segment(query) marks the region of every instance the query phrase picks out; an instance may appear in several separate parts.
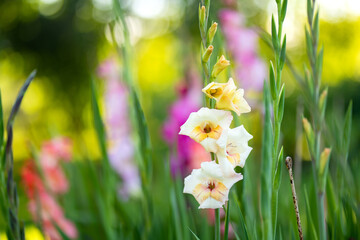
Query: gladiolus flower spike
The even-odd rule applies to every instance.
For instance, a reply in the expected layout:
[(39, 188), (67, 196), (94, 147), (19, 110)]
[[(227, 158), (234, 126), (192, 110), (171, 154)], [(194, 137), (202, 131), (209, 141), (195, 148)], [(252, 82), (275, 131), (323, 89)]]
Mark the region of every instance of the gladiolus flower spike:
[(230, 130), (230, 126), (233, 118), (231, 112), (226, 110), (231, 110), (239, 114), (252, 110), (243, 97), (243, 89), (237, 90), (232, 78), (226, 83), (211, 83), (202, 90), (208, 97), (216, 100), (216, 109), (202, 108), (196, 112), (192, 112), (186, 122), (181, 126), (180, 135), (186, 135), (202, 145), (206, 151), (215, 153), (217, 157), (217, 161), (203, 162), (200, 169), (194, 169), (190, 175), (185, 179), (184, 193), (192, 194), (200, 205), (199, 209), (206, 208), (217, 209), (222, 207), (228, 199), (228, 195), (231, 187), (237, 182), (243, 179), (242, 175), (233, 171), (236, 166), (244, 167), (246, 160), (252, 149), (248, 146), (248, 142), (252, 137), (242, 125)]

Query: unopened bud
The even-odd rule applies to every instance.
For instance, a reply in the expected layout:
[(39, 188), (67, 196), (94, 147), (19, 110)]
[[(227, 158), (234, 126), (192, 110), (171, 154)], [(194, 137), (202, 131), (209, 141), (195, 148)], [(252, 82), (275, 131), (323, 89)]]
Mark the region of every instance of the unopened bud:
[(319, 173), (322, 175), (324, 172), (324, 170), (327, 165), (330, 158), (331, 149), (329, 148), (325, 148), (321, 154), (320, 157), (320, 164)]
[(322, 119), (324, 117), (325, 113), (327, 99), (327, 95), (328, 91), (326, 88), (321, 94), (319, 100), (319, 108), (321, 115)]
[(214, 66), (212, 72), (211, 76), (214, 78), (216, 78), (226, 67), (230, 65), (230, 61), (226, 60), (224, 56), (225, 55), (222, 55)]
[(306, 118), (303, 118), (303, 123), (304, 129), (308, 137), (309, 136), (313, 136), (313, 131), (311, 126), (309, 122)]
[(201, 6), (200, 8), (199, 6), (199, 20), (201, 29), (204, 29), (204, 27), (206, 16), (206, 10), (205, 6)]
[(315, 138), (313, 130), (310, 124), (306, 118), (304, 116), (303, 121), (303, 125), (305, 132), (306, 137), (308, 142), (308, 146), (311, 154), (314, 156), (314, 144)]
[(208, 62), (209, 59), (213, 51), (214, 48), (211, 44), (206, 50), (202, 57), (202, 61), (205, 63)]
[(215, 21), (211, 26), (208, 31), (208, 36), (207, 43), (210, 44), (212, 43), (217, 30), (217, 25), (218, 25)]

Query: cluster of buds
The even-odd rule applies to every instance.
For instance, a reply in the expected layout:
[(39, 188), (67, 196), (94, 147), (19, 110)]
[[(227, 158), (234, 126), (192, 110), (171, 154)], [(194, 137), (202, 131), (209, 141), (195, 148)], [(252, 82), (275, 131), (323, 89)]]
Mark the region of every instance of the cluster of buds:
[[(199, 24), (201, 37), (202, 41), (201, 48), (201, 58), (203, 69), (207, 79), (215, 79), (224, 69), (230, 65), (229, 61), (225, 59), (224, 55), (221, 56), (216, 63), (210, 72), (210, 63), (209, 61), (215, 47), (212, 44), (218, 27), (218, 23), (213, 22), (207, 30), (208, 11), (209, 9), (202, 5), (199, 9)], [(209, 5), (206, 2), (205, 5)]]
[(243, 89), (237, 89), (231, 77), (227, 83), (210, 83), (202, 90), (209, 98), (214, 99), (216, 109), (202, 108), (199, 111), (191, 113), (188, 119), (182, 126), (179, 134), (188, 136), (203, 146), (205, 150), (216, 155), (215, 161), (201, 163), (201, 168), (193, 170), (191, 174), (185, 179), (184, 193), (193, 194), (200, 205), (199, 208), (210, 208), (214, 209), (222, 207), (228, 199), (229, 191), (233, 184), (243, 179), (242, 174), (235, 171), (235, 166), (244, 167), (247, 158), (252, 149), (248, 145), (248, 141), (253, 137), (241, 126), (231, 129), (230, 127), (233, 117), (230, 111), (234, 111), (238, 116), (242, 113), (250, 112), (251, 108), (243, 97), (244, 92)]

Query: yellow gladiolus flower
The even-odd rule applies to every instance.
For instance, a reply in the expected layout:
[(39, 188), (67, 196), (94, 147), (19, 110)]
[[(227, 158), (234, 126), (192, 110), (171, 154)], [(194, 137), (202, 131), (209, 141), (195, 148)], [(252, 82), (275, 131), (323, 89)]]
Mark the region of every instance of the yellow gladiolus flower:
[(227, 83), (217, 83), (213, 82), (209, 84), (202, 90), (207, 96), (216, 100), (216, 109), (230, 110), (234, 111), (238, 116), (242, 113), (246, 113), (251, 111), (251, 107), (248, 104), (244, 98), (244, 89), (237, 89), (234, 82), (231, 77)]

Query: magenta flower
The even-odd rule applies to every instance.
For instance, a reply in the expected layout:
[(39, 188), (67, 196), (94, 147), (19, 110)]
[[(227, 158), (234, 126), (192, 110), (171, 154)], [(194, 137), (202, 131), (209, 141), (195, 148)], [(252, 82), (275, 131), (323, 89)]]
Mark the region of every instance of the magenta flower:
[(168, 117), (163, 126), (163, 137), (170, 147), (171, 150), (170, 161), (171, 172), (173, 176), (180, 174), (184, 176), (189, 173), (194, 166), (199, 167), (201, 162), (210, 160), (210, 156), (201, 145), (197, 143), (187, 136), (179, 135), (180, 128), (186, 121), (191, 112), (195, 112), (200, 108), (202, 99), (201, 86), (200, 81), (192, 75), (188, 85), (184, 85), (178, 88), (179, 99), (170, 106)]
[(245, 26), (245, 20), (243, 16), (236, 11), (228, 9), (222, 9), (219, 14), (220, 21), (222, 26), (222, 30), (226, 41), (227, 47), (232, 57), (235, 64), (235, 69), (236, 79), (239, 81), (240, 87), (246, 90), (253, 90), (258, 92), (262, 90), (264, 80), (266, 76), (266, 67), (264, 63), (258, 55), (258, 36), (254, 30)]
[(114, 59), (109, 59), (99, 66), (98, 72), (99, 76), (105, 79), (106, 83), (105, 92), (105, 106), (106, 116), (105, 121), (107, 130), (108, 146), (108, 152), (110, 163), (113, 168), (119, 175), (123, 181), (119, 190), (120, 195), (125, 199), (132, 195), (137, 195), (141, 189), (141, 182), (137, 166), (134, 161), (134, 147), (131, 135), (131, 125), (129, 121), (128, 100), (128, 90), (126, 85), (120, 81), (119, 70)]

